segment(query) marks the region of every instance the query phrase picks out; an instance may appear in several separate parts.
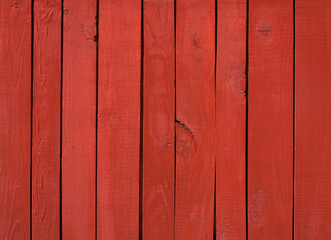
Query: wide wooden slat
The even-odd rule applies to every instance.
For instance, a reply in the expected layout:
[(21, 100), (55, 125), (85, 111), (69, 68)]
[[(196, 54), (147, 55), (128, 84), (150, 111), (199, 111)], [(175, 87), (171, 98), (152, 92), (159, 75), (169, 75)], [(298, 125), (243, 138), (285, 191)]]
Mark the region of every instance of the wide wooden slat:
[(140, 96), (141, 74), (141, 0), (99, 0), (99, 31), (100, 35), (99, 44), (98, 121), (98, 137), (97, 208), (97, 223), (98, 239), (138, 239), (139, 229), (139, 192), (140, 124)]
[(246, 116), (246, 79), (245, 75), (246, 65), (246, 0), (218, 0), (217, 11), (218, 15), (217, 20), (217, 62), (216, 69), (217, 73), (216, 78), (216, 239), (246, 239), (246, 193), (245, 172)]
[(305, 240), (316, 239), (330, 239), (331, 233), (331, 174), (331, 146), (331, 70), (330, 66), (331, 62), (331, 37), (330, 33), (331, 21), (331, 2), (327, 0), (303, 0), (296, 2), (295, 29), (295, 76), (296, 80), (295, 87), (295, 205), (295, 239)]
[(293, 169), (293, 1), (283, 0), (270, 0), (266, 1), (256, 0), (249, 0), (249, 62), (248, 85), (248, 239), (271, 239), (283, 240), (292, 239)]
[(32, 239), (40, 240), (45, 239), (60, 239), (60, 143), (61, 105), (61, 8), (62, 4), (60, 0), (54, 1), (50, 4), (46, 4), (44, 0), (34, 0), (34, 24), (33, 89), (33, 124), (32, 128), (33, 132), (32, 147)]
[(175, 239), (213, 239), (214, 193), (215, 160), (214, 143), (215, 115), (215, 0), (177, 0), (176, 31), (176, 116), (177, 120), (176, 127), (176, 188), (175, 211)]
[(174, 0), (144, 0), (144, 54), (143, 71), (144, 75), (143, 126), (143, 216), (143, 239), (147, 240), (162, 239), (174, 239), (174, 163), (175, 91), (175, 80), (174, 21)]
[(86, 239), (91, 240), (95, 238), (95, 210), (96, 152), (96, 57), (96, 44), (95, 40), (96, 32), (96, 14), (97, 0), (85, 0), (87, 1), (73, 0), (69, 1), (65, 0), (63, 12), (63, 72), (62, 147), (62, 228), (64, 240), (75, 239)]
[(0, 239), (30, 239), (30, 172), (31, 114), (31, 26), (31, 0), (23, 0), (21, 1), (0, 1), (0, 8), (0, 88), (0, 153)]

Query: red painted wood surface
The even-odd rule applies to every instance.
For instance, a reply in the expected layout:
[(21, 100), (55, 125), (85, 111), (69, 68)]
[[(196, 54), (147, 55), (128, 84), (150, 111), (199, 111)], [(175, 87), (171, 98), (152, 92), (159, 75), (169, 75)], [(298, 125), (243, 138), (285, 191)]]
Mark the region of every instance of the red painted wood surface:
[(77, 0), (73, 1), (63, 1), (63, 79), (62, 130), (62, 235), (64, 240), (68, 239), (95, 239), (95, 205), (96, 158), (96, 78), (97, 74), (96, 69), (97, 64), (96, 53), (96, 43), (95, 41), (96, 29), (97, 0), (92, 0), (84, 1)]
[(217, 31), (216, 98), (216, 239), (246, 239), (246, 202), (245, 167), (246, 153), (245, 149), (246, 139), (246, 79), (245, 75), (246, 67), (246, 0), (219, 0), (217, 7)]
[(149, 0), (144, 2), (143, 13), (144, 21), (144, 51), (143, 74), (144, 87), (143, 91), (144, 95), (143, 104), (143, 151), (143, 197), (142, 201), (143, 207), (143, 239), (147, 240), (160, 239), (174, 239), (174, 167), (175, 159), (174, 157), (175, 129), (175, 53), (174, 48), (175, 42), (174, 36), (175, 32), (174, 25), (174, 1), (170, 0)]
[(293, 5), (292, 1), (282, 0), (271, 0), (267, 1), (249, 0), (249, 40), (248, 105), (248, 234), (248, 239), (292, 239), (293, 155)]
[(0, 103), (0, 154), (0, 239), (20, 239), (24, 240), (30, 238), (30, 160), (31, 156), (30, 152), (31, 146), (31, 94), (31, 37), (32, 33), (31, 22), (31, 0), (23, 0), (19, 2), (9, 1), (0, 1), (0, 8)]
[(35, 0), (33, 12), (34, 14), (33, 73), (33, 121), (32, 130), (33, 130), (32, 141), (32, 239), (40, 240), (43, 239), (60, 239), (60, 148), (61, 100), (61, 8), (61, 0), (54, 1), (50, 4), (40, 0)]
[(176, 191), (175, 214), (175, 239), (213, 239), (214, 193), (215, 160), (214, 145), (215, 115), (215, 1), (209, 0), (181, 0), (177, 1), (176, 32), (176, 146)]
[(140, 101), (141, 67), (141, 0), (117, 0), (113, 1), (99, 0), (99, 7), (99, 70), (98, 93), (98, 136), (97, 209), (97, 221), (98, 239), (138, 239), (139, 229), (139, 176), (140, 154)]
[(295, 220), (294, 224), (295, 232), (295, 239), (305, 240), (312, 239), (329, 239), (331, 235), (331, 187), (330, 183), (331, 179), (331, 163), (330, 159), (331, 153), (331, 93), (331, 70), (330, 66), (331, 60), (331, 38), (330, 34), (331, 18), (331, 2), (326, 0), (315, 1), (311, 0), (304, 0), (296, 2), (295, 29), (295, 76), (296, 80), (295, 89), (295, 204)]
[(56, 0), (2, 0), (0, 6), (0, 239), (177, 239), (232, 239), (267, 240), (312, 239), (329, 239), (331, 234), (330, 154), (331, 128), (330, 38), (329, 34), (331, 1), (243, 0)]

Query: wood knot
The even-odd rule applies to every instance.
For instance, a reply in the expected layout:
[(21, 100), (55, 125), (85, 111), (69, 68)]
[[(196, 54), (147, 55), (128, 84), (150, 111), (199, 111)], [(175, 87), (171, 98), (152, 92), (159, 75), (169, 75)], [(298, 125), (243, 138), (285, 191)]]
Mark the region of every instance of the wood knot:
[(273, 26), (272, 21), (269, 19), (263, 19), (259, 21), (256, 27), (257, 34), (260, 39), (264, 41), (268, 41), (272, 36)]
[(197, 147), (194, 135), (191, 129), (186, 125), (182, 122), (178, 120), (176, 120), (176, 152), (181, 155), (182, 155), (183, 159), (189, 159), (189, 155), (190, 155), (194, 152), (196, 152)]
[(11, 8), (13, 8), (18, 9), (19, 7), (19, 1), (17, 0), (15, 0), (11, 6)]
[(248, 213), (249, 223), (248, 227), (251, 228), (259, 228), (260, 226), (263, 222), (264, 214), (264, 210), (267, 203), (267, 202), (271, 200), (267, 193), (263, 190), (259, 189), (252, 197), (249, 201), (249, 209)]
[(193, 45), (195, 48), (202, 49), (202, 46), (200, 41), (196, 35), (194, 35), (193, 38), (192, 43), (193, 41)]

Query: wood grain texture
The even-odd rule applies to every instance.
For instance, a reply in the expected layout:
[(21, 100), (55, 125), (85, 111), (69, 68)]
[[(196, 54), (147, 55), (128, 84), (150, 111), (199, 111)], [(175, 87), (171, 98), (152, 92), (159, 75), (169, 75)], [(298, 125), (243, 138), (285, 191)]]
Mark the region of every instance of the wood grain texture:
[(95, 207), (96, 155), (96, 60), (96, 44), (95, 40), (96, 30), (96, 14), (97, 0), (82, 1), (78, 0), (64, 1), (63, 18), (63, 84), (62, 127), (62, 226), (63, 240), (76, 239), (86, 239), (91, 240), (95, 238)]
[(0, 1), (0, 8), (0, 103), (0, 153), (0, 239), (14, 239), (21, 240), (30, 239), (30, 177), (31, 121), (31, 13), (31, 0), (23, 0), (21, 1)]
[(176, 31), (176, 116), (177, 120), (176, 127), (176, 189), (175, 212), (175, 239), (213, 239), (214, 193), (215, 160), (214, 143), (215, 115), (215, 0), (177, 0)]
[(314, 1), (312, 0), (304, 0), (296, 2), (295, 37), (295, 76), (296, 80), (295, 89), (295, 205), (295, 239), (305, 240), (312, 239), (330, 239), (331, 233), (331, 186), (330, 184), (331, 178), (330, 174), (331, 170), (331, 150), (330, 146), (331, 142), (331, 70), (330, 66), (331, 62), (331, 2), (327, 0)]
[(246, 239), (246, 192), (245, 173), (246, 131), (246, 79), (245, 75), (246, 65), (246, 0), (218, 0), (217, 35), (216, 95), (216, 239)]
[(32, 239), (40, 240), (45, 239), (60, 239), (60, 143), (61, 105), (61, 8), (62, 4), (60, 0), (49, 2), (42, 0), (34, 0), (34, 24), (33, 89), (33, 124), (32, 128), (33, 132), (32, 147)]
[(144, 0), (144, 60), (143, 64), (144, 70), (144, 98), (143, 102), (144, 106), (143, 117), (143, 225), (143, 239), (147, 240), (162, 239), (174, 239), (174, 174), (175, 108), (175, 66), (174, 35), (175, 31), (174, 26), (174, 0)]
[(138, 239), (139, 229), (139, 183), (140, 127), (140, 100), (141, 64), (141, 0), (99, 0), (99, 31), (100, 35), (99, 44), (99, 58), (98, 125), (98, 137), (97, 208), (97, 218), (98, 239)]
[(284, 239), (292, 239), (293, 171), (293, 2), (285, 0), (270, 0), (266, 1), (256, 0), (249, 0), (249, 54), (248, 95), (248, 239)]

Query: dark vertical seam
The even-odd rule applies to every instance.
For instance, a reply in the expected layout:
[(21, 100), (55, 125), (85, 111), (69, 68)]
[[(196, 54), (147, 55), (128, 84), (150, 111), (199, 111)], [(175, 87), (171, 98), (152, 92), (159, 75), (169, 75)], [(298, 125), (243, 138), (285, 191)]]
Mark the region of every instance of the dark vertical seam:
[(144, 0), (141, 0), (141, 62), (140, 91), (140, 147), (139, 152), (140, 150), (139, 169), (139, 240), (143, 240), (143, 130), (144, 100), (144, 76), (143, 78), (144, 72), (144, 19)]
[(294, 226), (295, 222), (295, 209), (294, 211), (295, 203), (295, 10), (296, 2), (297, 1), (293, 0), (293, 110), (293, 136), (293, 182), (293, 195), (292, 202), (293, 200), (292, 207), (292, 239), (294, 240), (295, 238), (295, 230)]
[(99, 0), (97, 0), (96, 5), (96, 19), (95, 17), (96, 23), (96, 34), (94, 38), (94, 40), (96, 43), (96, 100), (96, 124), (95, 122), (96, 126), (95, 132), (96, 130), (95, 141), (95, 191), (95, 240), (97, 240), (97, 198), (98, 194), (97, 190), (98, 182), (97, 183), (98, 175), (98, 163), (97, 165), (98, 159), (98, 109), (98, 94), (99, 74), (99, 65), (98, 61), (99, 57)]
[(59, 211), (60, 217), (60, 224), (59, 228), (60, 232), (60, 239), (62, 240), (63, 235), (62, 220), (62, 148), (63, 150), (62, 145), (63, 141), (62, 140), (62, 128), (63, 108), (63, 36), (64, 36), (63, 32), (63, 28), (64, 14), (63, 16), (64, 10), (63, 12), (64, 4), (64, 0), (62, 0), (61, 13), (61, 87), (60, 106), (60, 213)]
[(177, 179), (176, 168), (177, 163), (176, 162), (177, 142), (176, 137), (177, 137), (176, 130), (177, 108), (177, 93), (176, 89), (177, 83), (176, 85), (177, 77), (176, 71), (177, 69), (177, 64), (176, 57), (177, 51), (176, 49), (177, 45), (176, 38), (177, 40), (177, 35), (176, 31), (177, 31), (176, 25), (177, 13), (177, 0), (174, 0), (174, 75), (175, 73), (174, 80), (174, 200), (174, 219), (173, 224), (174, 222), (173, 229), (174, 238), (175, 240), (176, 222), (176, 183)]
[(217, 236), (216, 221), (216, 165), (215, 163), (214, 179), (214, 210), (213, 208), (214, 213), (213, 226), (213, 240), (216, 240)]
[(214, 70), (214, 87), (215, 107), (214, 105), (215, 109), (215, 124), (216, 122), (216, 111), (217, 103), (216, 99), (217, 95), (217, 82), (216, 78), (217, 70), (217, 46), (218, 48), (217, 44), (218, 26), (218, 0), (215, 0), (215, 48), (214, 65), (215, 63)]
[(33, 202), (32, 182), (32, 176), (33, 164), (32, 166), (33, 160), (33, 110), (33, 89), (34, 63), (34, 0), (32, 0), (31, 3), (31, 81), (31, 93), (30, 99), (31, 97), (30, 122), (30, 239), (32, 240), (32, 230), (33, 216), (32, 218), (33, 211), (33, 207), (32, 200)]
[[(214, 71), (214, 99), (215, 103), (214, 108), (214, 118), (215, 124), (214, 122), (215, 130), (216, 130), (217, 124), (217, 45), (218, 25), (218, 0), (215, 0), (215, 42)], [(216, 147), (216, 143), (215, 139), (216, 135), (214, 137), (214, 145), (213, 149), (214, 153), (214, 207), (213, 232), (213, 239), (216, 240), (217, 235), (216, 222), (216, 194), (216, 186), (217, 180), (216, 182), (217, 169), (217, 165), (216, 160), (217, 162)], [(219, 131), (213, 131), (216, 133)]]
[(246, 5), (246, 66), (245, 70), (246, 80), (246, 90), (245, 88), (246, 94), (246, 116), (245, 137), (245, 187), (245, 201), (246, 207), (245, 205), (246, 211), (246, 240), (248, 240), (248, 228), (249, 224), (248, 209), (248, 125), (249, 127), (248, 120), (248, 116), (249, 110), (248, 112), (249, 102), (248, 93), (249, 87), (248, 89), (249, 81), (249, 0), (247, 0)]

